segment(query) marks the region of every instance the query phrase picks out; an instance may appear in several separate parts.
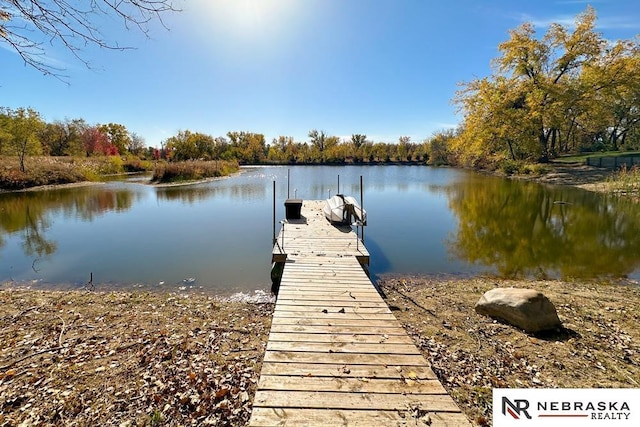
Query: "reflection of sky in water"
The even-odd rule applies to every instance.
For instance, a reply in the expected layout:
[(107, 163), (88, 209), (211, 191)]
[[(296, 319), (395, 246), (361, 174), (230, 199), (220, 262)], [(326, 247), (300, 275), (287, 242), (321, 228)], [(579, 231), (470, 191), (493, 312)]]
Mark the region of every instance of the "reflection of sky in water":
[[(577, 189), (557, 189), (475, 175), (459, 170), (410, 166), (346, 167), (313, 166), (309, 167), (252, 167), (233, 177), (195, 185), (157, 188), (133, 182), (112, 182), (102, 185), (32, 193), (0, 194), (0, 282), (9, 280), (83, 284), (93, 271), (95, 281), (131, 286), (136, 283), (151, 287), (163, 281), (166, 287), (191, 286), (184, 279), (195, 278), (194, 285), (215, 289), (268, 289), (272, 232), (273, 181), (276, 180), (276, 215), (278, 220), (284, 216), (283, 202), (289, 189), (290, 196), (306, 199), (322, 199), (338, 191), (338, 174), (341, 192), (360, 198), (359, 180), (362, 174), (364, 182), (364, 206), (368, 213), (369, 225), (365, 230), (365, 240), (372, 257), (371, 273), (431, 273), (462, 274), (500, 270), (548, 269), (552, 276), (563, 269), (539, 255), (554, 248), (539, 247), (542, 243), (558, 245), (557, 233), (570, 233), (571, 247), (580, 247), (578, 225), (568, 227), (556, 210), (546, 210), (553, 215), (531, 228), (534, 240), (521, 243), (532, 248), (533, 262), (545, 264), (532, 266), (495, 242), (496, 237), (508, 247), (513, 229), (527, 227), (521, 222), (542, 204), (568, 198), (581, 207), (580, 217), (570, 218), (573, 225), (597, 210), (599, 219), (591, 233), (602, 233), (602, 240), (624, 240), (636, 257), (640, 257), (636, 240), (609, 228), (605, 219), (614, 215), (619, 223), (626, 215), (616, 202)], [(587, 250), (564, 248), (574, 259), (555, 255), (563, 264), (574, 262), (591, 264), (580, 256), (593, 256)], [(26, 236), (31, 245), (41, 249), (54, 245), (54, 253), (25, 254)], [(563, 208), (566, 215), (575, 215), (579, 210), (568, 205)], [(637, 267), (639, 261), (631, 258), (627, 263)], [(632, 267), (631, 277), (638, 276), (636, 267)], [(291, 183), (287, 184), (287, 170), (291, 175)]]

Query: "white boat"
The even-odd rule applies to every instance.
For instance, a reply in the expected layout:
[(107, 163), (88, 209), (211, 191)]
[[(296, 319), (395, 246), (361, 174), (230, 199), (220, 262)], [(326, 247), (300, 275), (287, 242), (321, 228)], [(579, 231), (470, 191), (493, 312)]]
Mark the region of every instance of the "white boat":
[(325, 217), (332, 223), (336, 223), (352, 225), (357, 221), (358, 225), (366, 225), (366, 212), (358, 203), (354, 197), (338, 194), (326, 200), (323, 210)]

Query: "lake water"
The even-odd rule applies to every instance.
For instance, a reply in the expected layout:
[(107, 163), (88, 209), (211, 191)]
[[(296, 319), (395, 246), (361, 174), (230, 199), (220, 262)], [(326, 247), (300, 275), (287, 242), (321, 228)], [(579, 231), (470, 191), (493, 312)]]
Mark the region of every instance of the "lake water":
[(284, 200), (289, 196), (306, 199), (325, 199), (339, 191), (360, 198), (360, 175), (364, 183), (364, 203), (369, 223), (365, 230), (365, 243), (371, 254), (371, 272), (374, 277), (380, 273), (464, 275), (486, 273), (507, 277), (572, 278), (625, 277), (640, 280), (640, 208), (631, 202), (574, 188), (548, 186), (481, 175), (455, 169), (408, 166), (301, 166), (293, 167), (248, 167), (236, 176), (202, 184), (164, 188), (150, 187), (137, 178), (81, 187), (31, 192), (0, 194), (0, 281), (4, 286), (27, 285), (40, 288), (81, 288), (91, 275), (98, 286), (126, 289), (139, 287), (147, 289), (201, 288), (220, 293), (270, 288), (270, 260), (273, 225), (273, 182), (276, 181), (277, 219), (284, 217)]

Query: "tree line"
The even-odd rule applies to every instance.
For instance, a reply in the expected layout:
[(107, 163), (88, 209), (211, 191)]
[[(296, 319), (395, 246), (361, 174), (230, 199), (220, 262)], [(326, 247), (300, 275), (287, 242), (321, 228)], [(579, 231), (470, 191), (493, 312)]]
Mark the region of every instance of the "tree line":
[(638, 150), (640, 145), (640, 38), (611, 42), (595, 31), (596, 14), (594, 8), (589, 7), (577, 16), (573, 27), (551, 24), (544, 35), (538, 36), (532, 24), (526, 23), (511, 31), (509, 39), (499, 45), (500, 56), (494, 60), (494, 72), (488, 77), (475, 79), (462, 85), (454, 100), (463, 118), (457, 130), (443, 133), (432, 154), (450, 163), (480, 167), (505, 161), (546, 162), (563, 154), (590, 151), (629, 149)]
[(214, 137), (205, 134), (182, 131), (163, 142), (160, 150), (156, 150), (154, 156), (174, 160), (213, 159), (236, 160), (243, 164), (322, 164), (355, 163), (406, 162), (425, 162), (428, 158), (428, 142), (414, 143), (409, 137), (403, 136), (395, 143), (373, 142), (363, 134), (352, 134), (350, 138), (341, 138), (315, 129), (308, 132), (309, 141), (297, 141), (293, 136), (280, 136), (267, 143), (263, 134), (243, 131), (228, 132), (226, 136)]
[(84, 119), (69, 119), (46, 122), (36, 110), (29, 108), (0, 108), (0, 155), (21, 157), (37, 155), (46, 156), (135, 156), (144, 159), (174, 161), (203, 160), (235, 160), (242, 164), (291, 164), (409, 162), (425, 162), (428, 158), (429, 141), (417, 143), (411, 141), (410, 137), (403, 136), (395, 143), (373, 142), (362, 134), (354, 134), (349, 138), (339, 138), (314, 129), (308, 133), (309, 141), (297, 141), (292, 136), (279, 136), (268, 143), (263, 134), (243, 131), (232, 131), (223, 136), (214, 137), (204, 133), (187, 130), (181, 131), (161, 142), (159, 147), (148, 147), (142, 137), (128, 130), (125, 125), (116, 123), (100, 124), (88, 124)]

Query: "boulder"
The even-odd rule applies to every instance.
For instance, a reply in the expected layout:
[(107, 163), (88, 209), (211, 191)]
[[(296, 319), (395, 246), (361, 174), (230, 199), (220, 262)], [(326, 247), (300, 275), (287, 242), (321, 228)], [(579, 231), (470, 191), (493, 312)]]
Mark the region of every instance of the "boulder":
[(508, 323), (529, 332), (536, 332), (555, 329), (561, 326), (555, 307), (551, 301), (539, 291), (530, 289), (508, 288), (495, 288), (485, 293), (476, 304), (475, 309), (478, 314), (484, 315), (503, 320)]

